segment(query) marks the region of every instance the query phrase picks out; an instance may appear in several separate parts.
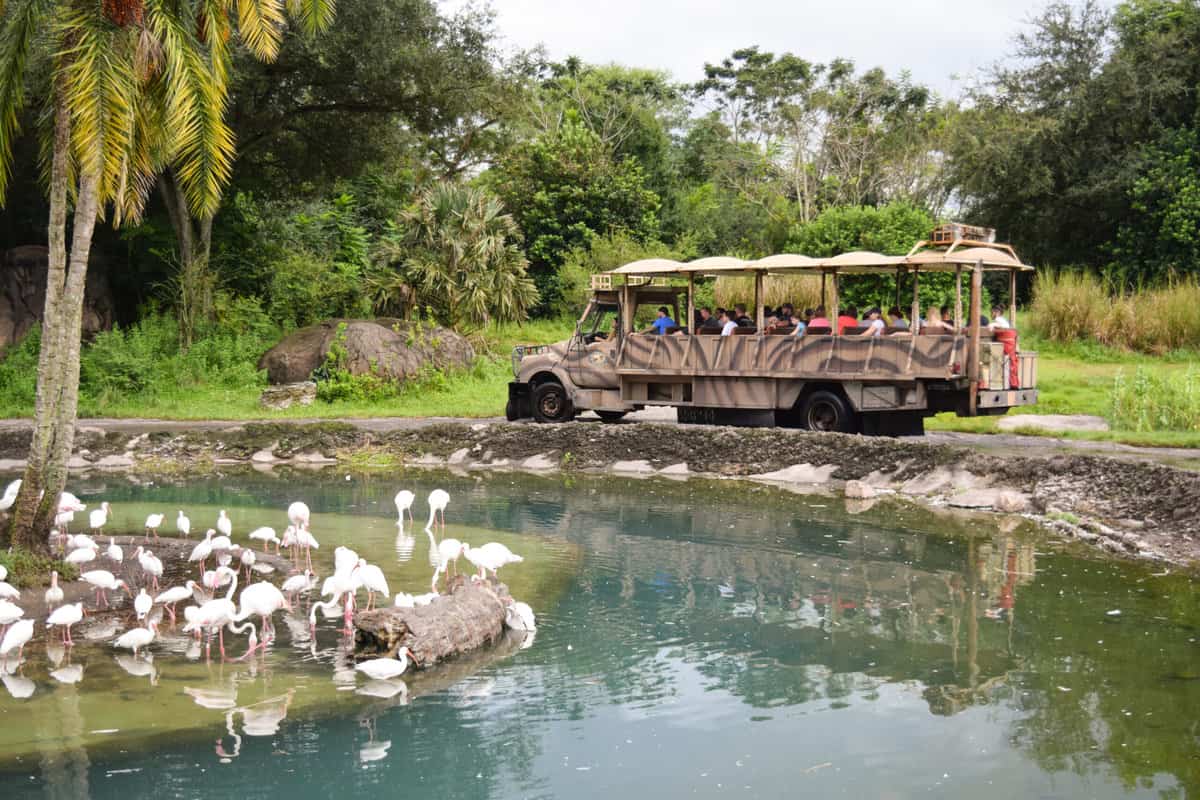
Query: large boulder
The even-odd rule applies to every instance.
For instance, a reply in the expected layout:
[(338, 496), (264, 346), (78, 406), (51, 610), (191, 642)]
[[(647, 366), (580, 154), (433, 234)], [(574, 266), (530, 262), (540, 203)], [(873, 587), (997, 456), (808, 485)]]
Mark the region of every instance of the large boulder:
[[(16, 247), (5, 251), (0, 259), (0, 349), (19, 341), (34, 324), (41, 321), (44, 309), (48, 264), (48, 249), (43, 246), (29, 245)], [(82, 326), (85, 337), (112, 327), (114, 319), (114, 300), (104, 270), (93, 260), (89, 267), (85, 292)]]
[(450, 369), (468, 367), (475, 360), (475, 352), (465, 338), (451, 330), (427, 324), (418, 324), (390, 318), (373, 320), (334, 319), (301, 329), (286, 337), (261, 357), (257, 368), (266, 369), (271, 384), (291, 384), (308, 380), (313, 371), (324, 363), (341, 325), (345, 325), (341, 346), (345, 348), (344, 365), (352, 375), (372, 374), (402, 382), (427, 368)]

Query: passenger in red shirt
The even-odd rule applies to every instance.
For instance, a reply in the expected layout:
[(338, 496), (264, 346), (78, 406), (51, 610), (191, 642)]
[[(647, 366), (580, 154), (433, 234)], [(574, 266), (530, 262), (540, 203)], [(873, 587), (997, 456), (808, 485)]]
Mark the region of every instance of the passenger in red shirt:
[(837, 331), (839, 335), (843, 335), (847, 328), (854, 328), (859, 326), (858, 315), (858, 309), (854, 306), (850, 306), (838, 316), (838, 322)]

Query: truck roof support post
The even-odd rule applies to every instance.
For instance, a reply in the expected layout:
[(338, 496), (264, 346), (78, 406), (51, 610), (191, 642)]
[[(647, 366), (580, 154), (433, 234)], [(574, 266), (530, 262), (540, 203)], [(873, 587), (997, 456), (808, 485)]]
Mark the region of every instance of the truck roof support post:
[(896, 280), (895, 301), (894, 305), (898, 308), (900, 307), (902, 298), (902, 283), (903, 269), (898, 266), (896, 273), (895, 282)]
[(1009, 291), (1010, 295), (1009, 310), (1010, 315), (1008, 321), (1010, 326), (1016, 328), (1016, 321), (1017, 305), (1016, 294), (1017, 274), (1016, 270), (1009, 269)]
[(913, 269), (913, 293), (911, 311), (910, 329), (914, 335), (917, 334), (920, 323), (919, 282), (919, 271), (915, 266)]
[(755, 273), (755, 302), (756, 324), (757, 330), (761, 335), (765, 326), (765, 322), (763, 305), (764, 299), (764, 272), (758, 269)]
[(694, 291), (694, 273), (689, 272), (688, 277), (687, 302), (687, 320), (685, 328), (689, 334), (696, 334), (694, 328), (696, 327), (695, 316)]
[(826, 298), (827, 286), (827, 274), (823, 269), (821, 272), (821, 292), (819, 306), (827, 306)]
[(837, 320), (840, 315), (839, 302), (840, 304), (839, 289), (839, 276), (836, 267), (832, 274), (832, 314), (828, 316), (832, 324), (832, 331), (837, 334), (841, 334)]
[(956, 265), (955, 273), (956, 277), (955, 298), (956, 299), (954, 325), (956, 331), (962, 330), (963, 324), (962, 287), (962, 269), (961, 265)]
[(970, 380), (968, 403), (970, 416), (974, 416), (977, 410), (978, 390), (980, 379), (980, 310), (982, 295), (982, 260), (973, 265), (971, 276), (971, 287), (969, 329), (970, 335), (968, 357), (968, 376)]

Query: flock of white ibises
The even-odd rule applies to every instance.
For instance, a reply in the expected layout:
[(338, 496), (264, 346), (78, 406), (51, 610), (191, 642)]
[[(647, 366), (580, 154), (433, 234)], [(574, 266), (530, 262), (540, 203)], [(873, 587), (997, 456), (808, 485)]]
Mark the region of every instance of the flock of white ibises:
[[(451, 496), (437, 488), (428, 495), (429, 519), (425, 529), (431, 539), (430, 561), (435, 565), (430, 592), (416, 595), (398, 591), (393, 598), (383, 571), (343, 545), (335, 548), (333, 573), (322, 582), (313, 571), (312, 551), (321, 546), (310, 529), (310, 510), (304, 502), (293, 502), (287, 509), (288, 525), (280, 538), (271, 527), (256, 528), (247, 537), (279, 555), (288, 550), (293, 572), (279, 587), (266, 580), (245, 585), (235, 603), (242, 568), (249, 583), (252, 573), (272, 570), (257, 563), (256, 550), (232, 543), (233, 522), (222, 509), (215, 524), (184, 558), (198, 568), (198, 579), (162, 590), (163, 563), (146, 545), (138, 546), (134, 553), (142, 580), (136, 596), (128, 583), (104, 568), (81, 571), (80, 579), (96, 589), (96, 608), (108, 608), (108, 592), (120, 590), (131, 596), (139, 625), (118, 635), (112, 645), (137, 653), (153, 644), (163, 610), (175, 621), (177, 604), (192, 601), (181, 610), (186, 623), (181, 630), (199, 639), (207, 634), (206, 657), (211, 657), (212, 640), (216, 637), (222, 660), (226, 658), (223, 636), (226, 627), (234, 634), (250, 634), (244, 659), (274, 641), (273, 614), (289, 610), (298, 597), (313, 592), (320, 582), (322, 600), (311, 603), (309, 629), (315, 633), (318, 608), (327, 614), (342, 609), (346, 634), (350, 634), (359, 592), (367, 592), (367, 610), (375, 606), (378, 597), (399, 607), (425, 606), (438, 600), (439, 578), (464, 557), (478, 570), (471, 580), (482, 580), (506, 565), (524, 560), (497, 541), (477, 547), (445, 536), (445, 511)], [(126, 556), (112, 536), (104, 549), (96, 540), (112, 515), (108, 501), (88, 513), (90, 534), (69, 534), (69, 524), (87, 508), (74, 494), (61, 493), (55, 527), (50, 533), (51, 544), (62, 549), (65, 561), (83, 568), (103, 558), (121, 566)], [(0, 564), (0, 657), (5, 665), (14, 651), (19, 662), (35, 631), (35, 624), (16, 603), (21, 593), (7, 582), (7, 570)], [(51, 612), (45, 622), (47, 628), (60, 628), (63, 647), (72, 646), (71, 628), (86, 615), (83, 601), (64, 605), (64, 594), (55, 571), (44, 597)], [(355, 667), (372, 679), (387, 680), (403, 674), (413, 653), (403, 646), (395, 658), (378, 658), (359, 662)], [(506, 625), (519, 630), (533, 631), (537, 622), (529, 605), (507, 598)], [(414, 493), (402, 489), (394, 498), (401, 530), (406, 516), (413, 522)], [(145, 522), (146, 543), (157, 536), (166, 516), (155, 512)], [(0, 499), (0, 512), (12, 507), (20, 488), (19, 479), (9, 484)], [(192, 530), (189, 518), (180, 509), (176, 522), (177, 533), (186, 539)], [(443, 536), (438, 542), (433, 534), (439, 525)]]

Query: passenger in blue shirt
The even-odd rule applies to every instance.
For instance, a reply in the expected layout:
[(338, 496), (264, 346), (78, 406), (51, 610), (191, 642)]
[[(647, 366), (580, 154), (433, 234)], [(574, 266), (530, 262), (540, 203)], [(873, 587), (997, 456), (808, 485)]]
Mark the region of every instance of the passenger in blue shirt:
[(669, 328), (677, 327), (677, 323), (669, 316), (669, 311), (667, 307), (663, 306), (658, 309), (658, 316), (653, 322), (651, 328), (647, 333), (652, 332), (662, 335), (667, 333)]

